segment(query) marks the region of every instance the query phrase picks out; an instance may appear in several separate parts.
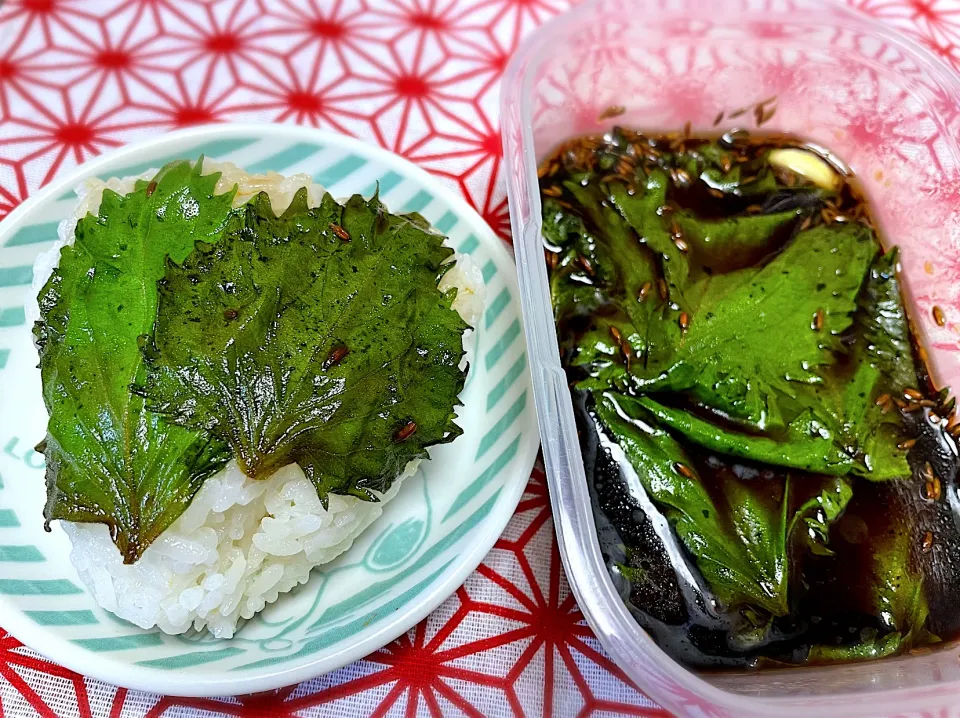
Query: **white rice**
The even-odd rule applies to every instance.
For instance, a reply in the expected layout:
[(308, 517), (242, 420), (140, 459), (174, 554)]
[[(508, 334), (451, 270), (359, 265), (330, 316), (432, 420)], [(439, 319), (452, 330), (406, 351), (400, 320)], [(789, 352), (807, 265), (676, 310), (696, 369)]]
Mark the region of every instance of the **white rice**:
[(352, 496), (329, 495), (328, 509), (324, 511), (315, 488), (297, 465), (288, 465), (265, 480), (250, 480), (232, 460), (225, 469), (206, 481), (183, 514), (131, 565), (123, 564), (121, 554), (111, 540), (106, 525), (60, 522), (73, 544), (70, 559), (97, 602), (107, 610), (143, 628), (157, 627), (170, 634), (205, 628), (217, 638), (232, 638), (241, 619), (248, 619), (298, 584), (306, 583), (313, 568), (329, 562), (349, 548), (357, 536), (382, 514), (383, 505), (397, 494), (403, 479), (415, 472), (419, 461), (410, 462), (379, 503), (366, 502)]
[[(419, 460), (411, 461), (378, 502), (366, 502), (355, 497), (330, 495), (328, 508), (324, 510), (314, 487), (297, 465), (286, 466), (265, 480), (249, 480), (234, 461), (204, 483), (186, 511), (131, 565), (125, 565), (105, 525), (59, 522), (73, 544), (70, 560), (101, 607), (145, 629), (155, 627), (172, 634), (205, 629), (218, 638), (232, 638), (240, 622), (253, 616), (282, 594), (307, 581), (313, 568), (329, 562), (349, 548), (360, 533), (382, 514), (383, 506), (399, 492), (403, 479), (415, 473)], [(154, 176), (155, 169), (139, 177), (86, 180), (77, 191), (80, 201), (73, 215), (59, 224), (59, 242), (36, 259), (32, 294), (26, 308), (29, 322), (39, 318), (36, 296), (59, 261), (60, 248), (73, 242), (77, 220), (88, 213), (97, 213), (105, 187), (123, 194), (132, 190), (135, 180)], [(325, 191), (307, 175), (250, 175), (233, 164), (204, 159), (203, 173), (222, 172), (216, 191), (222, 192), (238, 184), (237, 206), (261, 191), (269, 192), (275, 212), (285, 209), (298, 189), (307, 186), (311, 205), (318, 205)], [(475, 326), (482, 312), (486, 294), (481, 273), (468, 255), (456, 254), (455, 265), (442, 277), (440, 289), (458, 288), (454, 307), (468, 324)]]

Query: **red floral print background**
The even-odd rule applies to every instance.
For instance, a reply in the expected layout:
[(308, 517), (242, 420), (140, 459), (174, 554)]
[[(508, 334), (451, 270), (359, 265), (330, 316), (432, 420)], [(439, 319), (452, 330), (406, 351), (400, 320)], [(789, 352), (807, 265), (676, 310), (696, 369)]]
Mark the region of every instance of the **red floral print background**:
[[(509, 240), (509, 221), (504, 193), (497, 107), (499, 81), (510, 55), (524, 35), (569, 5), (569, 0), (8, 0), (0, 5), (0, 218), (53, 178), (92, 156), (146, 136), (189, 124), (235, 120), (290, 123), (321, 127), (364, 138), (409, 158), (460, 191), (500, 235)], [(119, 689), (85, 678), (44, 660), (0, 630), (0, 718), (27, 716), (138, 718), (145, 716), (520, 716), (663, 715), (606, 656), (584, 622), (563, 577), (542, 470), (537, 468), (503, 538), (461, 589), (413, 631), (365, 659), (320, 678), (270, 694), (220, 699), (169, 698)], [(850, 5), (917, 38), (960, 71), (960, 0), (849, 0)]]

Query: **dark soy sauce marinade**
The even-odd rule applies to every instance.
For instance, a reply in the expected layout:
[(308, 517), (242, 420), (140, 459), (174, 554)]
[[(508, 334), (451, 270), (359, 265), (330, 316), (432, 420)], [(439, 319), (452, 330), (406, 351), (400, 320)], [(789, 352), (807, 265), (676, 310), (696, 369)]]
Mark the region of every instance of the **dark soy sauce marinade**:
[[(616, 128), (605, 136), (573, 139), (556, 150), (540, 167), (545, 247), (562, 361), (567, 370), (601, 549), (620, 594), (639, 623), (674, 657), (690, 665), (707, 668), (809, 665), (884, 657), (952, 640), (960, 632), (957, 501), (954, 402), (933, 387), (900, 297), (895, 239), (882, 248), (863, 195), (852, 177), (829, 164), (796, 137), (751, 135), (741, 130), (710, 138), (689, 137), (689, 132), (651, 137)], [(784, 147), (810, 151), (814, 172), (784, 162)]]

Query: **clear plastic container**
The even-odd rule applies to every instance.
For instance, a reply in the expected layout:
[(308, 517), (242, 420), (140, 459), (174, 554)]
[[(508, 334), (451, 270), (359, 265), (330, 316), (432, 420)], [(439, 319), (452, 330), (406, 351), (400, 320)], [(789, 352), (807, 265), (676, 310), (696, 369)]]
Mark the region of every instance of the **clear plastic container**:
[[(539, 29), (513, 58), (502, 86), (502, 117), (509, 199), (528, 344), (552, 505), (567, 577), (589, 623), (613, 658), (652, 699), (682, 715), (762, 716), (955, 714), (960, 708), (960, 663), (956, 646), (929, 653), (843, 666), (729, 674), (699, 674), (677, 663), (660, 650), (632, 618), (614, 588), (600, 555), (566, 379), (560, 365), (541, 241), (537, 162), (562, 140), (619, 124), (637, 129), (672, 130), (691, 120), (694, 131), (713, 131), (716, 115), (777, 95), (778, 111), (764, 129), (796, 133), (835, 152), (861, 177), (887, 240), (904, 248), (903, 274), (912, 314), (925, 339), (938, 384), (960, 386), (960, 183), (957, 138), (960, 125), (960, 80), (931, 54), (898, 32), (835, 4), (816, 0), (766, 1), (591, 0)], [(750, 114), (720, 122), (719, 130), (753, 123)], [(947, 324), (940, 328), (930, 315), (934, 304), (946, 310)], [(624, 114), (604, 121), (597, 118), (609, 106), (623, 106)], [(960, 505), (955, 484), (948, 495), (956, 510)]]

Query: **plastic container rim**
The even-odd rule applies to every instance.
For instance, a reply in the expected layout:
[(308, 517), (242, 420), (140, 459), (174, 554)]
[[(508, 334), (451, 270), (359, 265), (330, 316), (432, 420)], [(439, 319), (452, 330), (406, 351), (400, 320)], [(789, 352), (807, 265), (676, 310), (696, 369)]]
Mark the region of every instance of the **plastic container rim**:
[[(500, 105), (508, 198), (530, 366), (549, 490), (561, 558), (571, 587), (586, 620), (615, 662), (654, 700), (670, 709), (687, 705), (666, 686), (646, 679), (643, 663), (655, 662), (667, 678), (715, 707), (733, 711), (735, 715), (770, 715), (774, 709), (780, 716), (809, 716), (813, 707), (841, 709), (845, 715), (876, 715), (877, 702), (883, 701), (886, 711), (915, 710), (923, 705), (929, 686), (818, 695), (790, 695), (760, 698), (722, 690), (666, 655), (636, 622), (615, 589), (602, 559), (576, 432), (571, 398), (560, 361), (541, 240), (541, 211), (530, 101), (535, 73), (557, 40), (607, 0), (588, 0), (544, 24), (526, 38), (508, 64), (502, 82)], [(804, 3), (804, 24), (810, 26), (853, 28), (892, 46), (911, 59), (955, 107), (960, 107), (960, 81), (930, 51), (891, 27), (829, 0), (810, 0)], [(768, 19), (797, 10), (743, 9), (743, 2), (690, 0), (686, 12), (695, 7), (707, 8), (714, 17), (738, 4), (737, 21)], [(956, 138), (945, 134), (954, 156), (960, 159)], [(684, 15), (654, 7), (651, 11), (665, 18)], [(518, 166), (508, 164), (519, 157)]]

